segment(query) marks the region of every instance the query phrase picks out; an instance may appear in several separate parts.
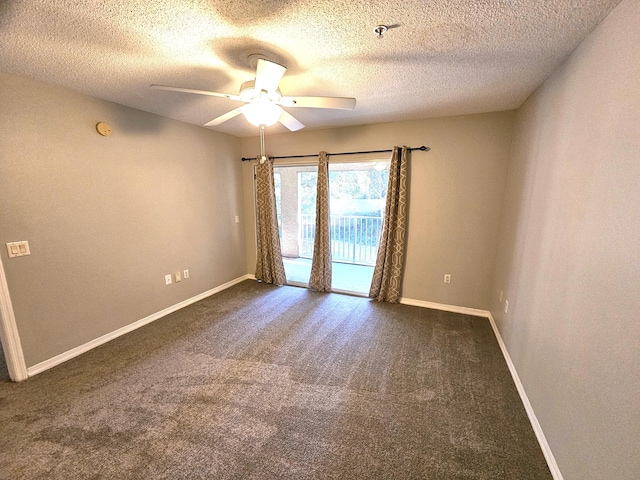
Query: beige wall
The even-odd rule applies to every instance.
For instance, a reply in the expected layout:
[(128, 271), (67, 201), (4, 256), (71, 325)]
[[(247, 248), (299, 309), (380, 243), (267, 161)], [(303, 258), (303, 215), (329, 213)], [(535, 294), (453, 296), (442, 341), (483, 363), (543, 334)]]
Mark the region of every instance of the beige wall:
[[(544, 432), (565, 479), (637, 479), (640, 469), (640, 257), (640, 2), (625, 0), (610, 14), (518, 112), (491, 309)], [(510, 303), (507, 315), (499, 301), (500, 290)]]
[[(243, 208), (239, 139), (17, 77), (0, 73), (0, 240), (2, 257), (27, 365), (31, 366), (245, 274), (244, 228), (233, 219)], [(29, 240), (32, 256), (8, 259), (5, 242)], [(190, 269), (190, 279), (165, 287), (164, 274)], [(115, 133), (109, 137), (98, 136), (94, 125), (100, 120), (111, 124)]]
[[(388, 149), (396, 145), (420, 146), (424, 144), (432, 148), (430, 152), (414, 152), (410, 167), (410, 196), (406, 264), (402, 296), (413, 299), (481, 309), (488, 309), (508, 163), (514, 112), (495, 113), (322, 130), (316, 130), (274, 135), (267, 134), (266, 147), (268, 155), (289, 155), (314, 153), (324, 150), (332, 152)], [(247, 248), (247, 270), (255, 272), (255, 233), (253, 191), (253, 161), (243, 163)], [(243, 157), (254, 157), (259, 150), (258, 138), (246, 138), (241, 141)], [(333, 157), (337, 160), (359, 160), (376, 156)], [(446, 272), (452, 275), (451, 284), (445, 285), (442, 278)]]
[[(640, 312), (640, 92), (640, 4), (625, 0), (518, 111), (354, 127), (267, 136), (267, 153), (275, 155), (390, 148), (394, 145), (431, 146), (432, 152), (412, 154), (407, 262), (403, 294), (406, 298), (491, 310), (565, 479), (636, 478), (640, 465), (636, 450), (640, 440), (639, 389)], [(34, 365), (255, 269), (255, 245), (252, 163), (238, 161), (240, 156), (256, 156), (258, 138), (239, 139), (16, 77), (0, 73), (0, 248), (28, 367)], [(33, 254), (27, 257), (8, 260), (4, 242), (28, 239)], [(191, 279), (165, 287), (164, 274), (189, 268)], [(97, 121), (108, 121), (115, 129), (112, 137), (102, 138), (93, 129)], [(450, 286), (442, 283), (444, 273), (453, 274)], [(499, 292), (511, 303), (507, 315)]]

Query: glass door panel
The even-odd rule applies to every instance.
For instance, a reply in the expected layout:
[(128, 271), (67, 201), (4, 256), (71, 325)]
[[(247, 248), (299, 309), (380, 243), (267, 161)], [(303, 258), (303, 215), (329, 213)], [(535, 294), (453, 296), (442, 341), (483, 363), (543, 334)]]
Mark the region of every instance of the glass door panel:
[[(368, 294), (377, 254), (385, 205), (389, 160), (375, 162), (347, 163), (331, 162), (329, 166), (330, 216), (331, 247), (333, 264), (332, 290)], [(317, 167), (312, 165), (299, 166), (274, 166), (274, 178), (281, 245), (286, 274), (289, 284), (306, 286), (309, 278), (315, 233), (315, 222), (317, 174)]]

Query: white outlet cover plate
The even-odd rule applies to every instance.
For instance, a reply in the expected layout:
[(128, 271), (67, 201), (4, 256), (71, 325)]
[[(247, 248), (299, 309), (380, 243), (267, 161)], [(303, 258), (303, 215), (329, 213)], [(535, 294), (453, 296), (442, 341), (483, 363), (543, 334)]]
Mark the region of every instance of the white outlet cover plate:
[(17, 242), (12, 242), (6, 243), (6, 246), (8, 253), (9, 258), (30, 255), (30, 250), (29, 246), (28, 241), (21, 241)]

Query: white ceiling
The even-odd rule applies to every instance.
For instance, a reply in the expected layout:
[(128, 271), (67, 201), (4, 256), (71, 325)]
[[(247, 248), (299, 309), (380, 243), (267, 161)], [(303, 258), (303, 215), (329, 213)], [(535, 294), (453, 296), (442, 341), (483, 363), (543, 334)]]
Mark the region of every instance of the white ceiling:
[[(200, 125), (240, 105), (228, 99), (149, 89), (152, 83), (237, 94), (241, 83), (254, 77), (247, 57), (255, 52), (289, 68), (280, 85), (283, 95), (320, 95), (357, 97), (357, 107), (352, 111), (292, 108), (287, 110), (310, 128), (353, 125), (495, 111), (517, 108), (620, 0), (256, 0), (28, 0), (0, 1), (0, 71), (23, 75), (96, 97), (193, 124)], [(257, 129), (240, 116), (213, 129), (238, 136), (257, 136)], [(377, 39), (372, 30), (378, 23), (392, 26), (383, 39)], [(272, 133), (286, 131), (281, 125), (268, 128)]]

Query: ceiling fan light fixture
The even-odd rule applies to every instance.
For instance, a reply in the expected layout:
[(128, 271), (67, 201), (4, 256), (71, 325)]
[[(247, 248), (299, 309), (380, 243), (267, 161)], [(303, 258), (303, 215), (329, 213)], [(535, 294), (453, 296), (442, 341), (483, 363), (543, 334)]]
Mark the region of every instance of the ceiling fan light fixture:
[(243, 105), (240, 109), (245, 118), (252, 124), (256, 126), (266, 126), (266, 127), (274, 125), (279, 120), (283, 110), (280, 106), (270, 102), (254, 102)]
[(389, 162), (387, 161), (380, 161), (375, 163), (374, 162), (373, 169), (376, 171), (380, 172), (386, 170), (389, 166)]

